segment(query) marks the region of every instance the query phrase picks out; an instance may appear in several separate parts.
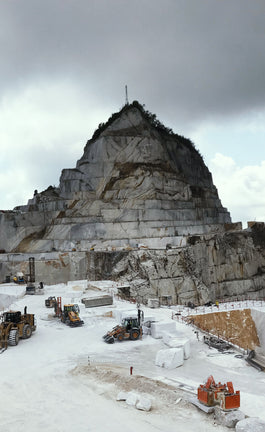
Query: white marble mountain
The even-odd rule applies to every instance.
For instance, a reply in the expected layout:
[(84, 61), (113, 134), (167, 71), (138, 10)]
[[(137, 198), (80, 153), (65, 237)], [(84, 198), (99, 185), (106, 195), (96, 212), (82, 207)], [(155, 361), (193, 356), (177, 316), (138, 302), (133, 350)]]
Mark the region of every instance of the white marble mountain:
[[(85, 146), (84, 153), (74, 169), (64, 169), (61, 175), (59, 189), (49, 188), (40, 194), (36, 193), (26, 207), (18, 207), (15, 213), (3, 221), (9, 235), (0, 234), (7, 251), (36, 252), (58, 250), (64, 251), (77, 250), (89, 250), (92, 246), (100, 249), (134, 247), (140, 244), (157, 248), (164, 247), (169, 243), (174, 246), (184, 245), (186, 236), (220, 231), (224, 231), (224, 224), (231, 222), (229, 214), (220, 201), (210, 173), (197, 150), (189, 140), (169, 132), (137, 103), (126, 106), (97, 131)], [(15, 230), (11, 226), (15, 221)]]

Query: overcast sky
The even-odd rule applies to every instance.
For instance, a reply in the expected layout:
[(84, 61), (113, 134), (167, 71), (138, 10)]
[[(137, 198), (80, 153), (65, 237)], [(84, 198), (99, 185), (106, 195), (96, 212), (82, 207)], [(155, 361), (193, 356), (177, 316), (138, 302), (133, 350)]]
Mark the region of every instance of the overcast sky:
[(100, 122), (104, 122), (125, 104), (125, 84), (128, 88), (129, 103), (136, 99), (175, 132), (191, 139), (202, 155), (212, 174), (222, 202), (230, 211), (233, 221), (265, 220), (265, 0), (11, 0), (0, 0), (0, 39), (1, 43), (0, 92), (0, 208), (7, 209), (26, 203), (36, 189), (42, 191), (50, 185), (58, 185), (61, 169), (75, 167), (76, 162), (82, 155), (84, 146)]

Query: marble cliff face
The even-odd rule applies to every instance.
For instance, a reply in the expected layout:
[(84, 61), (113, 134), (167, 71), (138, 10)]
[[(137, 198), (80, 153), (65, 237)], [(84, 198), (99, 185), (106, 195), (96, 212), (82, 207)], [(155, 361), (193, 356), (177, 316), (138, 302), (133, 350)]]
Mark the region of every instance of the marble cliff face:
[[(73, 275), (70, 269), (69, 279), (87, 277), (124, 279), (135, 287), (135, 293), (142, 289), (145, 297), (169, 295), (177, 301), (193, 298), (201, 301), (217, 294), (212, 279), (205, 268), (198, 270), (203, 260), (210, 269), (211, 263), (207, 246), (213, 236), (226, 236), (229, 229), (238, 230), (240, 225), (231, 224), (230, 214), (222, 205), (210, 173), (201, 156), (190, 141), (169, 131), (139, 104), (135, 102), (112, 116), (106, 124), (102, 124), (85, 146), (83, 156), (78, 160), (75, 169), (63, 169), (58, 188), (50, 187), (45, 191), (35, 194), (26, 206), (17, 207), (14, 211), (2, 213), (0, 217), (0, 235), (1, 249), (8, 253), (37, 254), (71, 254), (69, 269), (78, 263)], [(169, 265), (164, 265), (164, 275), (154, 270), (166, 253)], [(144, 248), (151, 274), (144, 273), (148, 265), (140, 260)], [(102, 267), (102, 260), (106, 262), (106, 254), (111, 254), (107, 260), (109, 271)], [(189, 259), (198, 262), (192, 270)], [(95, 251), (102, 258), (95, 261)], [(180, 262), (186, 262), (188, 270), (183, 266)], [(208, 275), (201, 278), (197, 273)], [(130, 272), (129, 267), (135, 270)]]

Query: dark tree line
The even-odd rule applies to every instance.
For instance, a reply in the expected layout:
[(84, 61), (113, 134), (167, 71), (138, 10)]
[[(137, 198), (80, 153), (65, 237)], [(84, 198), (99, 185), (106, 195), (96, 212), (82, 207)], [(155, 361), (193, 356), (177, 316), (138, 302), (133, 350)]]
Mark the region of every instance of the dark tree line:
[(196, 150), (194, 145), (192, 141), (182, 136), (175, 133), (169, 128), (165, 126), (157, 119), (156, 115), (144, 109), (143, 105), (141, 105), (138, 101), (134, 101), (130, 104), (126, 104), (119, 112), (113, 113), (109, 119), (104, 123), (100, 123), (97, 128), (92, 137), (91, 141), (95, 141), (107, 127), (111, 125), (115, 120), (119, 118), (122, 113), (126, 111), (132, 107), (135, 107), (140, 110), (144, 118), (148, 120), (149, 122), (159, 133), (169, 135), (167, 136), (173, 137), (183, 144), (191, 150)]

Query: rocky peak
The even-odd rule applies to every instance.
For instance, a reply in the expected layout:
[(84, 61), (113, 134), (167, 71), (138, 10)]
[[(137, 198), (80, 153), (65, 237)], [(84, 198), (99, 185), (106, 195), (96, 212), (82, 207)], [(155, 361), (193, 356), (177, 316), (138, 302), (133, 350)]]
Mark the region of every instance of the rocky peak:
[(21, 226), (20, 235), (16, 234), (15, 238), (6, 240), (12, 250), (28, 249), (37, 251), (58, 250), (85, 250), (96, 243), (100, 249), (132, 247), (140, 243), (162, 248), (169, 243), (177, 246), (185, 243), (186, 235), (195, 235), (210, 232), (222, 231), (225, 223), (231, 222), (229, 214), (220, 201), (210, 173), (201, 156), (191, 141), (166, 128), (154, 115), (147, 111), (136, 101), (111, 116), (106, 123), (101, 123), (85, 147), (83, 154), (76, 164), (75, 169), (64, 169), (61, 174), (59, 188), (49, 188), (45, 191), (36, 194), (27, 207), (23, 209), (23, 217), (16, 216), (16, 226)]
[[(64, 169), (61, 175), (59, 188), (51, 187), (40, 193), (36, 192), (26, 207), (18, 207), (16, 211), (0, 213), (0, 242), (2, 253), (0, 261), (0, 277), (14, 271), (14, 259), (19, 272), (29, 256), (35, 256), (38, 264), (37, 271), (40, 278), (50, 283), (81, 279), (107, 279), (118, 280), (130, 287), (129, 295), (146, 302), (148, 298), (170, 298), (172, 302), (184, 304), (189, 301), (202, 304), (210, 300), (243, 296), (264, 297), (265, 266), (264, 247), (265, 241), (264, 224), (252, 224), (248, 230), (241, 230), (241, 224), (232, 224), (229, 213), (221, 204), (210, 173), (201, 156), (191, 141), (174, 133), (159, 122), (154, 115), (146, 111), (137, 101), (112, 115), (106, 123), (101, 123), (87, 144), (74, 169)], [(15, 252), (10, 260), (8, 252)]]
[[(112, 183), (123, 177), (124, 173), (131, 174), (135, 168), (135, 177), (139, 179), (140, 170), (143, 176), (158, 176), (163, 173), (162, 177), (173, 176), (175, 180), (183, 182), (192, 186), (191, 193), (197, 198), (203, 198), (204, 193), (200, 188), (205, 187), (217, 196), (217, 192), (213, 184), (211, 175), (202, 158), (191, 141), (174, 133), (159, 122), (154, 115), (145, 110), (138, 102), (134, 102), (130, 105), (126, 105), (119, 113), (113, 114), (106, 123), (101, 123), (91, 139), (86, 144), (83, 155), (77, 163), (75, 170), (64, 170), (61, 177), (60, 186), (62, 194), (68, 198), (73, 193), (80, 191), (94, 191), (98, 197), (97, 187), (101, 185), (103, 178), (109, 178)], [(74, 189), (69, 190), (69, 177), (75, 181)]]

